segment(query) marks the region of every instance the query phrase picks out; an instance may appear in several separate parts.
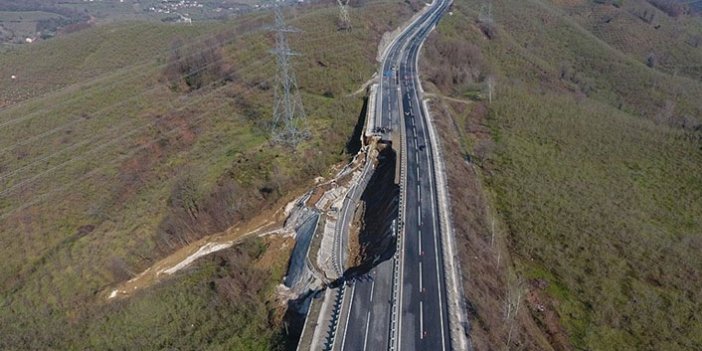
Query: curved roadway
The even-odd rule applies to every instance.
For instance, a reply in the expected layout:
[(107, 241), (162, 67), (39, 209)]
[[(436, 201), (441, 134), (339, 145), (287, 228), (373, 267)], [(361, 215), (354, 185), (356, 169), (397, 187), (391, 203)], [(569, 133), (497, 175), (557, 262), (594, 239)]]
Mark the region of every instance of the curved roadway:
[(417, 63), (419, 51), (424, 41), (450, 4), (450, 0), (436, 0), (427, 11), (403, 31), (387, 52), (382, 63), (381, 81), (377, 99), (376, 118), (377, 126), (396, 131), (404, 131), (403, 139), (406, 164), (404, 172), (404, 211), (400, 215), (400, 245), (394, 259), (380, 263), (365, 278), (354, 281), (351, 289), (346, 289), (346, 294), (350, 294), (351, 302), (339, 318), (344, 319), (343, 330), (337, 331), (334, 349), (351, 350), (451, 350), (451, 345), (440, 229), (435, 176), (433, 172), (433, 157), (426, 126), (427, 120), (421, 107), (421, 99), (417, 85)]

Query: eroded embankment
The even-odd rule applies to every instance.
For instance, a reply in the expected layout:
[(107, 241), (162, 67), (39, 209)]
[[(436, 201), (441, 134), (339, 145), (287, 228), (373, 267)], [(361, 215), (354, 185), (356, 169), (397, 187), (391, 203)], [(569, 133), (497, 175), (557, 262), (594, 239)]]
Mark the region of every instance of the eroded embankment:
[(378, 165), (366, 188), (361, 197), (361, 202), (355, 215), (352, 227), (350, 242), (351, 242), (350, 267), (349, 273), (366, 271), (379, 262), (391, 258), (395, 251), (395, 243), (396, 239), (393, 233), (392, 222), (397, 218), (398, 208), (399, 186), (394, 182), (397, 154), (389, 144), (379, 144)]

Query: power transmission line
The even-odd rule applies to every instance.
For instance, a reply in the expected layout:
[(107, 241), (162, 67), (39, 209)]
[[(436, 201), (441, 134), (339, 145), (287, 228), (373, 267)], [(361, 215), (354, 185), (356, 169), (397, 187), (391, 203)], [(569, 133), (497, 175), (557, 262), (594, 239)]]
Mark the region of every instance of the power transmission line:
[(349, 0), (337, 0), (339, 11), (339, 30), (344, 30), (349, 31), (352, 27), (351, 21), (348, 9), (348, 4)]
[[(59, 125), (49, 130), (34, 136), (30, 136), (29, 139), (25, 138), (13, 144), (0, 148), (0, 154), (10, 150), (18, 146), (32, 143), (37, 140), (48, 136), (76, 124), (84, 122), (86, 119), (80, 114), (76, 114), (76, 118), (71, 120), (64, 124)], [(147, 92), (154, 92), (161, 86), (157, 84), (153, 84), (146, 92), (131, 97), (126, 100), (117, 102), (103, 108), (97, 112), (99, 117), (102, 113), (119, 106), (123, 106), (132, 103), (136, 99), (141, 97)], [(39, 112), (34, 112), (27, 116), (23, 116), (12, 120), (0, 122), (0, 126), (22, 122), (40, 116)], [(318, 41), (323, 42), (324, 39), (334, 36), (332, 35), (327, 35), (316, 38), (312, 41)], [(207, 65), (198, 70), (198, 71), (206, 69), (213, 64), (217, 64), (221, 61), (217, 61)], [(156, 68), (165, 67), (168, 63), (157, 66)], [(110, 87), (115, 84), (113, 81)], [(261, 61), (254, 62), (260, 64)], [(255, 57), (246, 57), (252, 59)], [(181, 77), (184, 77), (188, 74), (185, 74)], [(191, 74), (192, 72), (187, 73)]]
[[(143, 130), (151, 125), (147, 124), (128, 131), (124, 131), (121, 136), (115, 139), (111, 139), (104, 143), (93, 145), (87, 152), (76, 157), (71, 158), (42, 172), (33, 172), (32, 176), (20, 180), (16, 183), (10, 184), (0, 192), (0, 199), (5, 197), (10, 193), (21, 189), (26, 185), (55, 172), (57, 170), (79, 160), (84, 160), (88, 154), (98, 154), (97, 152), (110, 145), (122, 140), (138, 131)], [(252, 93), (256, 88), (264, 85), (269, 80), (264, 80), (253, 86), (248, 88), (242, 96), (247, 96)], [(63, 152), (65, 150), (60, 150), (60, 151), (43, 158), (44, 160), (52, 157), (59, 153)], [(193, 104), (191, 103), (188, 105), (179, 107), (177, 110), (182, 110)], [(197, 100), (203, 100), (206, 96), (199, 96)], [(344, 45), (333, 49), (338, 49), (346, 47), (349, 45)], [(222, 106), (227, 105), (224, 102), (223, 104), (213, 110), (217, 110)], [(210, 84), (213, 86), (217, 84), (217, 82)], [(357, 50), (352, 51), (354, 54)], [(259, 65), (251, 65), (255, 67)], [(250, 71), (252, 67), (247, 70)], [(1, 180), (4, 176), (0, 178)]]
[[(40, 174), (34, 174), (34, 177), (22, 179), (19, 183), (15, 183), (10, 189), (5, 189), (1, 194), (6, 195), (8, 191), (10, 192), (18, 188), (22, 188), (28, 183), (32, 182), (38, 178), (43, 176), (49, 173), (53, 173), (56, 169), (65, 165), (73, 161), (75, 159), (72, 159), (57, 166), (51, 168), (44, 172)], [(291, 52), (287, 46), (287, 42), (286, 45), (280, 46), (276, 49), (287, 48), (287, 50), (275, 50), (279, 53)], [(108, 145), (100, 145), (96, 148), (93, 148), (94, 151), (97, 151), (118, 141), (119, 140), (114, 140)], [(124, 137), (130, 136), (133, 133), (141, 130), (142, 127), (131, 130), (130, 133), (123, 134)], [(338, 47), (334, 47), (328, 48), (328, 47), (321, 50), (329, 49), (338, 50)], [(81, 155), (76, 159), (84, 159), (85, 155)], [(295, 90), (297, 96), (297, 100), (300, 101), (299, 97), (299, 93)], [(292, 77), (292, 81), (295, 82), (294, 74)], [(280, 22), (284, 25), (278, 27), (285, 28), (284, 23)], [(304, 118), (304, 110), (300, 109), (302, 112)], [(18, 171), (22, 171), (25, 169), (24, 167)], [(49, 134), (56, 130), (57, 129), (53, 129)], [(293, 73), (290, 69), (288, 72)], [(302, 107), (301, 101), (299, 106)], [(258, 64), (262, 64), (259, 60)], [(295, 89), (297, 84), (294, 84)], [(50, 155), (51, 158), (55, 155)], [(42, 135), (46, 137), (46, 134)], [(120, 139), (125, 139), (123, 138), (117, 138)], [(358, 51), (357, 49), (353, 51)], [(290, 55), (285, 55), (286, 57)], [(279, 17), (282, 19), (282, 16)]]
[(481, 5), (481, 6), (478, 18), (480, 22), (485, 23), (492, 24), (494, 20), (493, 18), (492, 7), (492, 1), (488, 0)]
[(306, 117), (299, 92), (295, 74), (293, 70), (290, 57), (300, 55), (290, 50), (287, 40), (287, 33), (294, 33), (300, 31), (285, 24), (283, 13), (278, 5), (274, 8), (275, 18), (275, 24), (272, 29), (276, 34), (276, 48), (271, 51), (276, 57), (278, 65), (278, 74), (274, 92), (274, 98), (272, 132), (272, 142), (289, 145), (294, 148), (302, 141), (309, 138), (310, 134), (305, 125)]

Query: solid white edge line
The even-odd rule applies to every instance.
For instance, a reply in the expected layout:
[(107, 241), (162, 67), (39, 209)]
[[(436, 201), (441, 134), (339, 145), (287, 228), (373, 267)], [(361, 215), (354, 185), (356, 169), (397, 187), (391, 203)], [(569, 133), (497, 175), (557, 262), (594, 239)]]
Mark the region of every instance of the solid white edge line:
[[(439, 304), (440, 322), (442, 350), (446, 350), (445, 340), (443, 304), (441, 291), (439, 291), (438, 296)], [(442, 268), (439, 263), (438, 243), (437, 239), (439, 234), (436, 224), (437, 219), (434, 215), (432, 221), (434, 232), (434, 241), (435, 261), (437, 270), (437, 274)], [(435, 207), (434, 193), (435, 189), (433, 179), (435, 175), (433, 167), (429, 167), (430, 169), (429, 174), (430, 190), (432, 213), (439, 214)], [(420, 122), (424, 128), (428, 128), (428, 121), (425, 120), (427, 117), (424, 110), (422, 108)], [(417, 52), (416, 63), (418, 68), (418, 63), (419, 53), (423, 45), (423, 42), (419, 47)], [(436, 275), (438, 287), (441, 287), (440, 273)], [(428, 159), (431, 159), (429, 155), (429, 148), (425, 148), (425, 153)], [(415, 77), (414, 84), (418, 84), (418, 73)], [(420, 103), (418, 94), (416, 95), (417, 103)]]
[[(437, 286), (441, 287), (441, 283), (440, 274), (438, 274), (443, 267), (439, 264), (439, 257), (438, 236), (440, 233), (437, 229), (436, 223), (438, 219), (434, 217), (432, 222), (434, 230), (434, 238), (435, 260), (437, 271), (436, 277), (437, 279)], [(445, 342), (444, 319), (443, 312), (442, 291), (439, 291), (438, 296), (439, 304), (440, 320), (442, 340), (442, 350), (446, 350)], [(434, 193), (432, 190), (431, 194), (432, 212), (437, 213), (435, 206), (434, 197)], [(430, 183), (433, 190), (433, 184), (432, 177), (430, 177)]]

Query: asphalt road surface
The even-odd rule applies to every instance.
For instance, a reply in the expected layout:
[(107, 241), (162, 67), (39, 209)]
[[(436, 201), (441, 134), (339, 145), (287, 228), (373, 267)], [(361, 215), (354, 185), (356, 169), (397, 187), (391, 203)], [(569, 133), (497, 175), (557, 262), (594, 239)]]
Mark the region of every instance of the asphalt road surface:
[[(402, 250), (394, 259), (383, 262), (370, 271), (367, 275), (353, 281), (346, 292), (351, 294), (352, 301), (349, 309), (339, 317), (347, 319), (345, 330), (339, 330), (335, 349), (350, 350), (387, 350), (395, 347), (402, 350), (451, 350), (448, 314), (442, 257), (436, 189), (432, 165), (433, 159), (426, 129), (426, 123), (416, 85), (417, 58), (421, 44), (449, 5), (449, 0), (436, 0), (431, 9), (404, 31), (391, 46), (382, 64), (382, 81), (379, 90), (377, 112), (381, 117), (376, 119), (378, 127), (399, 131), (402, 117), (406, 125), (407, 161), (404, 225), (400, 231), (402, 238)], [(393, 266), (396, 262), (399, 269), (398, 293), (393, 295)], [(393, 323), (392, 307), (396, 302), (398, 312)]]

